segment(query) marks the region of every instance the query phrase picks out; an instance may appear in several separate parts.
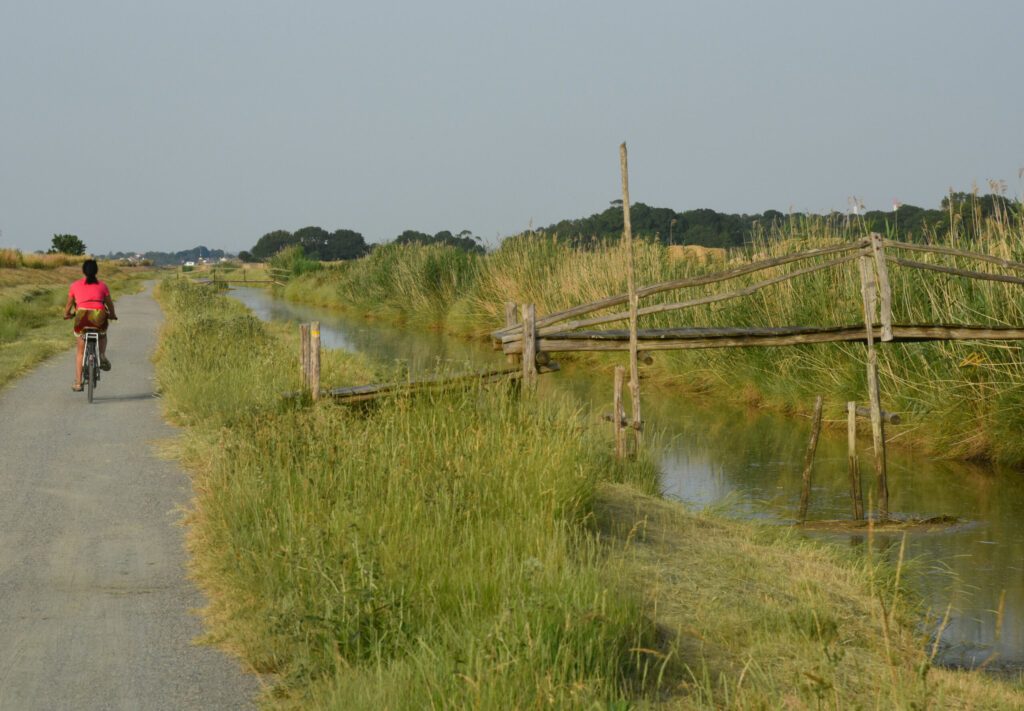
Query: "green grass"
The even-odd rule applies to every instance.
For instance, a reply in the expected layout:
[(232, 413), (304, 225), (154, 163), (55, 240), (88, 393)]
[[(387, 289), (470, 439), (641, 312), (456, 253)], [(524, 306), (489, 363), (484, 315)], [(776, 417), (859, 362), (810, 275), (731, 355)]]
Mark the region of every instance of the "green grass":
[[(555, 238), (540, 235), (508, 240), (494, 253), (476, 259), (439, 248), (382, 248), (366, 259), (292, 281), (284, 292), (286, 298), (359, 311), (480, 338), (504, 323), (504, 302), (536, 303), (538, 316), (626, 291), (626, 256), (620, 245), (600, 244), (580, 251)], [(919, 446), (938, 457), (993, 460), (1015, 465), (1024, 464), (1024, 440), (1015, 435), (1024, 424), (1024, 367), (1017, 344), (954, 342), (880, 346), (881, 387), (885, 408), (903, 414), (907, 425), (892, 431), (902, 442)], [(658, 354), (654, 370), (663, 380), (681, 388), (788, 411), (805, 411), (818, 393), (826, 397), (827, 417), (841, 419), (846, 400), (866, 401), (865, 349), (855, 343), (779, 348), (714, 349)], [(751, 297), (642, 318), (641, 327), (719, 326), (843, 325), (863, 321), (858, 271), (853, 263), (841, 269), (819, 272), (764, 289)], [(893, 267), (894, 318), (900, 322), (1024, 324), (1024, 288)], [(856, 225), (842, 233), (826, 222), (806, 220), (783, 234), (763, 235), (747, 249), (728, 252), (726, 261), (680, 257), (678, 252), (654, 243), (639, 243), (635, 249), (638, 284), (658, 283), (811, 248), (851, 241), (863, 236)], [(1024, 261), (1024, 226), (1018, 217), (982, 222), (974, 228), (980, 239), (968, 243), (958, 231), (929, 237), (934, 242)], [(701, 296), (746, 285), (782, 272), (785, 267), (731, 280), (726, 287), (699, 287), (645, 298), (643, 306)], [(440, 286), (424, 266), (462, 259), (465, 267), (447, 267), (450, 277)], [(915, 255), (914, 259), (952, 264), (958, 260)]]
[[(912, 609), (894, 582), (894, 566), (805, 542), (777, 530), (692, 514), (650, 496), (656, 474), (647, 463), (615, 464), (609, 443), (566, 400), (521, 398), (502, 388), (469, 388), (416, 398), (398, 398), (361, 410), (279, 399), (278, 394), (298, 387), (295, 334), (257, 321), (239, 304), (186, 281), (164, 282), (159, 293), (168, 315), (157, 359), (158, 379), (169, 415), (189, 427), (175, 449), (193, 471), (196, 499), (187, 521), (193, 575), (209, 596), (207, 640), (233, 651), (255, 670), (274, 675), (275, 686), (262, 698), (265, 707), (359, 709), (477, 708), (792, 707), (848, 706), (904, 709), (923, 701), (948, 707), (1011, 708), (1023, 698), (1013, 688), (975, 676), (930, 670), (923, 642), (910, 631)], [(324, 383), (338, 385), (374, 380), (378, 373), (357, 355), (326, 352)], [(881, 602), (893, 610), (883, 624), (874, 611)]]

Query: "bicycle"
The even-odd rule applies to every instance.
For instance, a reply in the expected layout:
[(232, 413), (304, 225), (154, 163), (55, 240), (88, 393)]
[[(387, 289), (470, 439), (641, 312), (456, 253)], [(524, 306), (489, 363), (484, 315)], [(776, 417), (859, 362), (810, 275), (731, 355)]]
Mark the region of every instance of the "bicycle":
[(84, 328), (81, 336), (85, 341), (83, 356), (82, 379), (83, 390), (87, 392), (87, 401), (91, 404), (93, 400), (94, 389), (100, 378), (100, 362), (99, 347), (100, 331), (95, 328)]

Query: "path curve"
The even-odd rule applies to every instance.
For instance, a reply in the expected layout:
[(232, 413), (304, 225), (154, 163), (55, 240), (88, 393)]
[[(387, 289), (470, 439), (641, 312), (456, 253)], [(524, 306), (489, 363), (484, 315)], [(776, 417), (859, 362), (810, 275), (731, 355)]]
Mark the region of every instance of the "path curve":
[(112, 372), (103, 375), (92, 406), (82, 393), (72, 393), (73, 350), (56, 356), (0, 392), (0, 709), (249, 709), (258, 690), (257, 678), (243, 673), (237, 662), (213, 649), (191, 644), (202, 629), (192, 610), (202, 605), (202, 597), (185, 577), (183, 530), (176, 522), (191, 496), (190, 481), (178, 465), (155, 457), (153, 442), (176, 434), (160, 417), (159, 401), (153, 397), (154, 369), (150, 360), (162, 314), (149, 291), (116, 300), (119, 319), (110, 326)]

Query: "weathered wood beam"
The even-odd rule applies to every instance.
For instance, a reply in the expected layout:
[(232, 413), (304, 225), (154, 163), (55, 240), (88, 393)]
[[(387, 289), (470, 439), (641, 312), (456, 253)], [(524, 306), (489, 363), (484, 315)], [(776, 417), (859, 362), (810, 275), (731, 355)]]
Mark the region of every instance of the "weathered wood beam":
[(903, 250), (954, 256), (978, 260), (1016, 271), (1024, 272), (1024, 263), (1004, 259), (984, 254), (943, 246), (916, 244), (899, 241), (884, 239), (883, 244), (888, 247)]
[[(867, 341), (867, 332), (863, 325), (825, 328), (758, 329), (681, 329), (639, 330), (638, 341), (644, 351), (681, 350), (726, 347), (765, 347), (825, 343)], [(941, 340), (1024, 340), (1024, 327), (952, 326), (928, 325), (893, 325), (893, 342), (917, 342)], [(537, 349), (547, 352), (600, 351), (629, 351), (628, 334), (622, 331), (600, 331), (551, 334), (537, 340)], [(504, 353), (522, 353), (521, 340), (504, 344)]]
[(1016, 284), (1024, 285), (1024, 278), (1007, 275), (997, 274), (968, 270), (893, 257), (889, 257), (889, 261), (900, 266), (911, 268), (938, 272), (975, 279)]

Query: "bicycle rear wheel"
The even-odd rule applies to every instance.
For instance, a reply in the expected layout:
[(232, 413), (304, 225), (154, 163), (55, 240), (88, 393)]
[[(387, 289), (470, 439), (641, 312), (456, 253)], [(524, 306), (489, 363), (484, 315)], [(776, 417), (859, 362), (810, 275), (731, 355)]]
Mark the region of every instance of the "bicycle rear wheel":
[(87, 391), (87, 399), (89, 403), (93, 403), (93, 398), (96, 379), (96, 366), (91, 358), (87, 366), (87, 378), (86, 376), (87, 383), (86, 387)]

